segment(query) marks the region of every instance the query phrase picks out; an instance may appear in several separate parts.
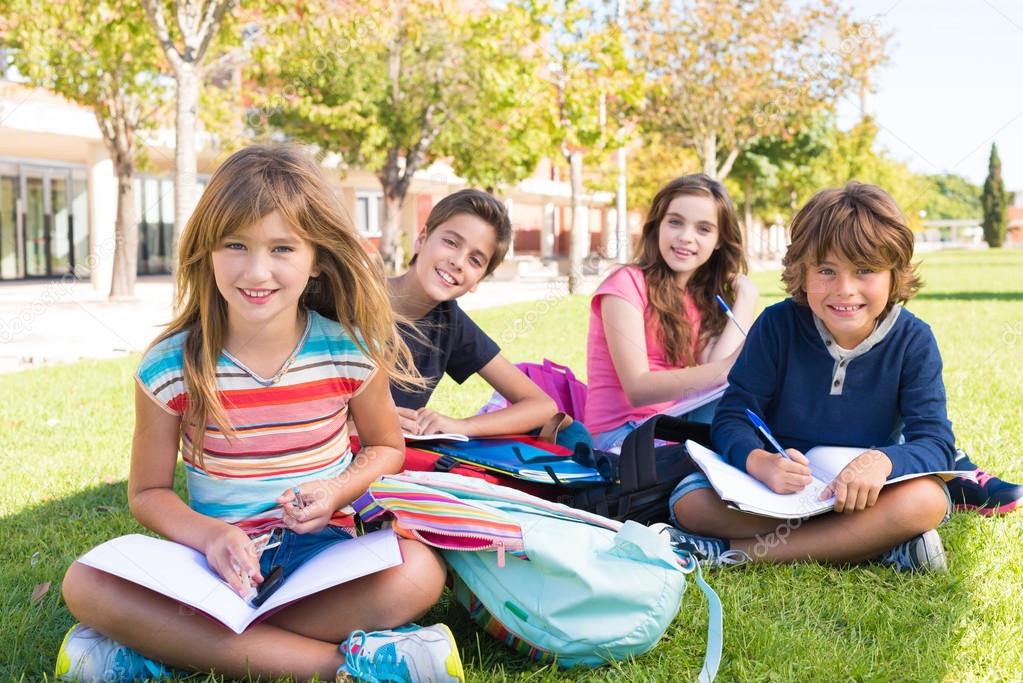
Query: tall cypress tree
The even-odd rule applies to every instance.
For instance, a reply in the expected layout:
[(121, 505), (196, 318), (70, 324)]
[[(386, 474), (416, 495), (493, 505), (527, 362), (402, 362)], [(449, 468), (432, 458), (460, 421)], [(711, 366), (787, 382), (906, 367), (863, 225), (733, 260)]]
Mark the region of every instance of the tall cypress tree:
[(989, 162), (989, 171), (983, 187), (981, 201), (983, 212), (983, 226), (984, 238), (990, 247), (996, 248), (1001, 246), (1005, 238), (1007, 226), (1007, 212), (1008, 198), (1005, 190), (1001, 172), (1001, 164), (996, 145), (992, 144)]

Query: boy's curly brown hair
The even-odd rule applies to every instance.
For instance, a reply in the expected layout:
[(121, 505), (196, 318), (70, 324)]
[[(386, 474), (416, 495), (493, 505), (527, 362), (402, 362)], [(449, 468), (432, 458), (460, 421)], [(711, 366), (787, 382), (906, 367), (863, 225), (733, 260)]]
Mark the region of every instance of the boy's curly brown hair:
[(791, 241), (782, 262), (784, 267), (782, 277), (787, 293), (799, 304), (807, 305), (805, 286), (807, 268), (821, 262), (831, 250), (858, 266), (892, 271), (891, 285), (886, 313), (895, 302), (907, 302), (923, 285), (913, 262), (914, 237), (894, 199), (878, 186), (852, 181), (843, 187), (823, 190), (814, 195), (796, 214), (790, 226)]

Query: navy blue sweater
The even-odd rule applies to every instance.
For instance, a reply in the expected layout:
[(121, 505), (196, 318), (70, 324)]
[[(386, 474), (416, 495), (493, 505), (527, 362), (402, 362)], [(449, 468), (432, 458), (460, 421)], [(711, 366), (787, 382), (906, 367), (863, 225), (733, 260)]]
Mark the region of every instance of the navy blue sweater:
[[(940, 353), (929, 326), (903, 308), (888, 331), (866, 351), (840, 363), (830, 352), (809, 308), (788, 299), (765, 309), (755, 322), (728, 379), (729, 385), (715, 412), (711, 435), (716, 449), (743, 472), (750, 452), (766, 445), (743, 412), (748, 407), (763, 417), (782, 446), (804, 452), (815, 445), (837, 445), (880, 449), (892, 462), (891, 478), (911, 473), (953, 469), (954, 438), (947, 414)], [(900, 431), (905, 443), (897, 443)]]

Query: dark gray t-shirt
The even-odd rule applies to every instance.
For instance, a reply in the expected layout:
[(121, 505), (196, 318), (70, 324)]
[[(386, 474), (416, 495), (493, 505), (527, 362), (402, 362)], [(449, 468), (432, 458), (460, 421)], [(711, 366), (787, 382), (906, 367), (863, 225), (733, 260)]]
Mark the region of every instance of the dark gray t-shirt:
[(401, 333), (403, 339), (411, 350), (416, 368), (428, 383), (423, 389), (409, 391), (390, 386), (395, 406), (416, 409), (426, 406), (437, 384), (445, 372), (460, 384), (487, 365), (500, 351), (499, 346), (470, 319), (455, 301), (445, 301), (436, 306), (420, 319), (414, 322), (416, 329), (425, 337), (425, 341), (412, 331), (402, 328)]

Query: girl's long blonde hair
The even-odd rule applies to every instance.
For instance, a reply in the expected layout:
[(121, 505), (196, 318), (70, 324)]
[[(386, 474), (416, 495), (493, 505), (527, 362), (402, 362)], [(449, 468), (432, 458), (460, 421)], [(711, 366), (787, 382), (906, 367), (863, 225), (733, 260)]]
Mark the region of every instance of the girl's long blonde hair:
[(297, 147), (256, 145), (232, 154), (213, 174), (183, 232), (179, 248), (176, 307), (179, 313), (153, 344), (184, 331), (184, 378), (188, 399), (182, 422), (182, 439), (190, 426), (193, 430), (191, 451), (193, 463), (201, 467), (205, 431), (211, 420), (225, 435), (233, 435), (216, 388), (216, 367), (226, 338), (227, 306), (216, 285), (211, 257), (224, 238), (276, 211), (305, 240), (313, 246), (319, 275), (310, 279), (301, 299), (306, 307), (339, 322), (354, 341), (392, 381), (409, 387), (422, 383), (407, 346), (401, 341), (382, 277), (359, 242), (353, 225), (313, 159)]
[(715, 202), (718, 220), (718, 247), (709, 259), (690, 278), (686, 286), (701, 316), (700, 337), (696, 343), (697, 353), (712, 337), (722, 334), (727, 319), (713, 297), (719, 293), (730, 305), (734, 304), (736, 296), (731, 280), (733, 274), (747, 272), (747, 264), (738, 221), (730, 198), (722, 184), (701, 173), (676, 178), (661, 188), (655, 196), (642, 230), (640, 249), (633, 263), (644, 272), (650, 309), (657, 321), (657, 329), (666, 359), (675, 364), (682, 362), (691, 367), (697, 363), (693, 350), (693, 330), (681, 307), (681, 294), (674, 273), (661, 256), (659, 245), (660, 226), (673, 199), (683, 195), (703, 196)]

